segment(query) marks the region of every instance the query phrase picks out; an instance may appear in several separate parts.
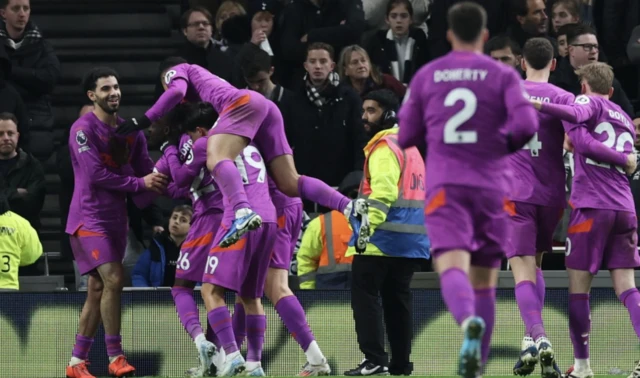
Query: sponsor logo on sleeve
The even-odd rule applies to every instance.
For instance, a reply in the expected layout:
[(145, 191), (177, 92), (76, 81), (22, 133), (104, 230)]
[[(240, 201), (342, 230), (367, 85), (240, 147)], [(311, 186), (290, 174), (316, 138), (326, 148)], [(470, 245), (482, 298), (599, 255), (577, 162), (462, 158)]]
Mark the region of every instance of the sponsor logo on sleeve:
[(165, 73), (165, 77), (164, 78), (165, 84), (169, 85), (172, 79), (177, 73), (175, 70), (170, 70)]
[(88, 140), (86, 134), (82, 131), (84, 130), (78, 130), (75, 139), (78, 146), (79, 146), (78, 151), (80, 153), (90, 150), (90, 148), (87, 144)]

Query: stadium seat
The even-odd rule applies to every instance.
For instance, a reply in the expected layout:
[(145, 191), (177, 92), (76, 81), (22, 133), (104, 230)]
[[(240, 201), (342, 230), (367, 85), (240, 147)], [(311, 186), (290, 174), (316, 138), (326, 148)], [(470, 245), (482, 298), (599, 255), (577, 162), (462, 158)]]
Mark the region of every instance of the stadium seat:
[(146, 37), (170, 36), (172, 21), (169, 13), (131, 13), (125, 12), (109, 14), (105, 13), (81, 14), (51, 14), (44, 16), (34, 16), (34, 20), (46, 37), (77, 37), (81, 35), (88, 37), (124, 37), (129, 36)]

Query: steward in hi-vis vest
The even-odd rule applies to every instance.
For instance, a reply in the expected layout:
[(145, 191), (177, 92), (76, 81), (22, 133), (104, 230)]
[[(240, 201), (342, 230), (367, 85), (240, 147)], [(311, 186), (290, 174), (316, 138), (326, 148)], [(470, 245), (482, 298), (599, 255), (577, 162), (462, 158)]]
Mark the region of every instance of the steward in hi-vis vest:
[[(429, 243), (424, 225), (425, 167), (423, 158), (415, 147), (403, 151), (397, 144), (397, 120), (398, 100), (394, 94), (386, 89), (369, 92), (364, 98), (362, 119), (366, 130), (372, 138), (364, 149), (365, 156), (364, 173), (359, 192), (359, 197), (366, 198), (369, 204), (370, 239), (362, 254), (357, 254), (353, 246), (349, 247), (345, 256), (353, 256), (351, 299), (359, 345), (365, 359), (355, 368), (346, 372), (346, 376), (377, 375), (410, 375), (413, 369), (410, 357), (412, 335), (412, 299), (410, 285), (414, 272), (420, 269), (421, 259), (429, 259)], [(382, 311), (391, 350), (391, 365), (384, 346)], [(378, 297), (382, 298), (382, 307), (378, 303)]]

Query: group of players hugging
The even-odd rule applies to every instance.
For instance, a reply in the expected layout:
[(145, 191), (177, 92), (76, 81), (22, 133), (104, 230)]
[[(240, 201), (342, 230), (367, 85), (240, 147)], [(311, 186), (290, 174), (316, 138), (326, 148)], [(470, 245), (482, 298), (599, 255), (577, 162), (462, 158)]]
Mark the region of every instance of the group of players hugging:
[[(444, 301), (463, 332), (457, 373), (466, 378), (480, 377), (488, 358), (494, 322), (498, 268), (505, 255), (509, 258), (516, 283), (515, 294), (526, 330), (514, 374), (530, 375), (539, 363), (543, 378), (562, 377), (542, 320), (545, 286), (540, 267), (543, 253), (551, 250), (553, 232), (565, 207), (563, 147), (575, 153), (575, 174), (570, 203), (573, 209), (568, 234), (565, 264), (569, 275), (569, 325), (575, 360), (566, 376), (576, 378), (594, 377), (589, 362), (590, 307), (589, 298), (591, 279), (603, 267), (610, 270), (616, 294), (629, 311), (634, 330), (640, 336), (640, 294), (636, 288), (633, 268), (640, 266), (637, 248), (637, 220), (627, 177), (636, 167), (634, 123), (611, 101), (613, 74), (609, 66), (595, 62), (578, 69), (583, 94), (577, 97), (547, 83), (555, 64), (553, 47), (547, 39), (534, 38), (525, 43), (522, 63), (527, 79), (523, 81), (513, 69), (495, 62), (481, 53), (488, 36), (485, 10), (475, 3), (463, 2), (452, 6), (448, 13), (450, 53), (426, 65), (414, 76), (399, 114), (399, 144), (405, 149), (416, 145), (426, 156), (425, 222)], [(88, 73), (83, 86), (96, 109), (80, 118), (72, 125), (69, 144), (76, 182), (67, 228), (80, 272), (89, 275), (87, 298), (80, 317), (76, 342), (65, 374), (70, 378), (90, 378), (87, 357), (100, 322), (104, 326), (110, 374), (120, 377), (136, 373), (123, 354), (120, 334), (123, 261), (127, 232), (126, 195), (131, 192), (136, 206), (145, 207), (159, 194), (179, 198), (190, 197), (194, 207), (193, 223), (178, 258), (173, 296), (180, 320), (194, 341), (201, 365), (188, 371), (189, 376), (265, 376), (260, 363), (267, 322), (260, 299), (265, 293), (308, 358), (300, 376), (330, 375), (331, 370), (308, 325), (304, 311), (287, 284), (288, 267), (301, 224), (302, 198), (344, 213), (353, 228), (352, 243), (361, 251), (369, 240), (368, 203), (363, 199), (350, 200), (317, 179), (297, 174), (277, 106), (257, 93), (238, 89), (200, 67), (172, 57), (162, 64), (160, 78), (166, 91), (144, 115), (126, 120), (117, 116), (121, 95), (117, 73), (107, 68), (97, 68)], [(147, 153), (147, 142), (142, 130), (151, 127), (151, 134), (164, 139), (161, 158), (155, 165)], [(192, 289), (200, 282), (209, 322), (204, 333)], [(237, 293), (233, 318), (224, 299), (226, 289)], [(246, 336), (246, 360), (238, 351)], [(629, 377), (640, 378), (640, 363)]]

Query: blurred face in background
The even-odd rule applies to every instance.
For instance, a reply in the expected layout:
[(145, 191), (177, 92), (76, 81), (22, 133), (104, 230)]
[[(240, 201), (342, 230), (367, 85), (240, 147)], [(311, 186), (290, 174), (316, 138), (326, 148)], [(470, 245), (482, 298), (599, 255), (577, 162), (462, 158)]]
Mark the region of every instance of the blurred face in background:
[(353, 51), (350, 55), (349, 59), (346, 63), (345, 71), (345, 75), (353, 80), (364, 80), (369, 78), (371, 69), (369, 60), (361, 52)]
[(273, 16), (270, 12), (262, 11), (258, 12), (253, 16), (251, 24), (252, 26), (252, 31), (258, 30), (262, 30), (268, 38), (271, 34), (273, 29)]
[(519, 64), (520, 59), (517, 55), (516, 57), (509, 46), (500, 49), (491, 51), (490, 56), (495, 60), (515, 68), (520, 65)]
[(16, 154), (16, 150), (18, 142), (19, 136), (17, 129), (17, 125), (11, 120), (0, 120), (0, 157), (3, 159), (8, 159), (14, 157)]
[(180, 212), (173, 212), (169, 221), (169, 232), (171, 236), (179, 238), (185, 238), (189, 231), (192, 214)]
[(88, 91), (88, 97), (107, 114), (114, 114), (118, 111), (121, 97), (121, 91), (117, 79), (112, 76), (99, 78), (96, 83), (96, 88), (92, 91)]
[(259, 93), (264, 96), (268, 96), (269, 94), (270, 83), (271, 77), (275, 69), (272, 67), (269, 72), (263, 71), (259, 71), (254, 77), (250, 77), (245, 78), (245, 82), (246, 81), (250, 89)]
[(381, 118), (382, 118), (383, 110), (380, 106), (377, 101), (371, 100), (365, 100), (362, 106), (363, 110), (362, 119), (365, 130), (369, 135), (379, 131)]
[(219, 34), (221, 30), (222, 24), (228, 19), (234, 16), (241, 15), (245, 14), (244, 8), (240, 8), (240, 5), (232, 1), (226, 1), (222, 3), (216, 14), (215, 24), (217, 33)]
[(412, 21), (411, 16), (407, 8), (404, 4), (399, 4), (391, 9), (391, 10), (387, 16), (386, 21), (387, 24), (395, 37), (400, 37), (408, 35)]
[(7, 29), (16, 32), (23, 32), (30, 18), (30, 13), (31, 9), (29, 0), (9, 0), (8, 5), (4, 8), (0, 10), (0, 14), (7, 24)]
[(575, 68), (579, 68), (589, 63), (597, 61), (599, 56), (599, 47), (597, 37), (592, 34), (585, 34), (576, 38), (568, 47), (568, 53), (571, 65)]
[(187, 24), (187, 28), (183, 29), (184, 36), (192, 43), (197, 46), (206, 47), (210, 42), (212, 35), (212, 26), (210, 21), (203, 12), (193, 11), (190, 16)]
[(554, 31), (557, 32), (560, 27), (566, 24), (575, 23), (579, 21), (578, 15), (572, 15), (567, 8), (563, 3), (558, 3), (553, 6), (552, 11), (552, 22)]
[(316, 50), (310, 50), (307, 54), (307, 58), (304, 63), (304, 67), (308, 74), (313, 85), (319, 86), (324, 84), (335, 67), (335, 64), (331, 58), (329, 52), (323, 49), (318, 49)]
[(534, 35), (539, 35), (546, 34), (548, 30), (548, 17), (545, 10), (546, 6), (543, 0), (527, 0), (528, 12), (526, 16), (517, 16), (517, 20), (521, 25), (522, 29), (529, 34)]
[(567, 35), (559, 35), (558, 37), (557, 35), (558, 49), (559, 55), (565, 58), (568, 54)]

